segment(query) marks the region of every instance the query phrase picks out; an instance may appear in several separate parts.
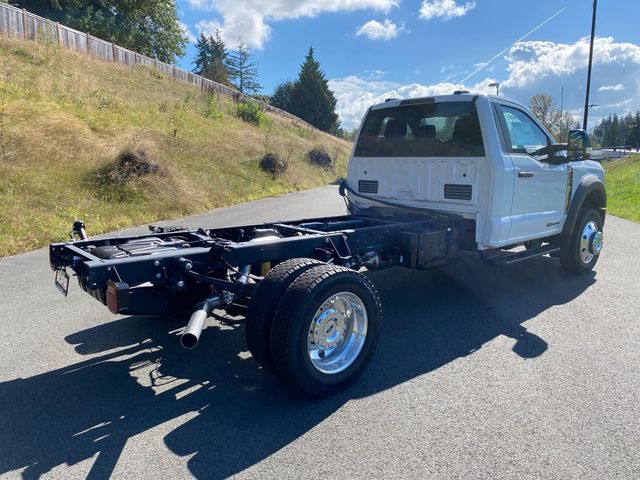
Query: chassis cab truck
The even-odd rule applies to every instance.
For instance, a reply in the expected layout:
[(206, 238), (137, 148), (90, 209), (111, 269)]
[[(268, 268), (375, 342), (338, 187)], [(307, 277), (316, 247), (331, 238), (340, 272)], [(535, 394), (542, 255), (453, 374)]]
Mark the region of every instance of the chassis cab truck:
[(348, 179), (338, 189), (348, 205), (348, 215), (224, 228), (151, 227), (149, 235), (88, 239), (82, 221), (75, 221), (69, 242), (50, 244), (50, 261), (57, 287), (66, 295), (69, 287), (69, 270), (77, 277), (80, 287), (114, 313), (131, 315), (191, 315), (180, 339), (185, 348), (195, 348), (208, 317), (216, 310), (245, 317), (248, 348), (264, 369), (314, 395), (329, 395), (346, 387), (364, 370), (373, 355), (381, 330), (382, 306), (374, 285), (361, 270), (385, 268), (432, 268), (457, 260), (461, 251), (476, 251), (490, 265), (507, 265), (544, 255), (556, 256), (564, 269), (574, 275), (592, 271), (602, 250), (606, 203), (603, 168), (591, 159), (589, 138), (583, 130), (570, 131), (568, 144), (559, 144), (524, 106), (503, 98), (456, 92), (452, 95), (389, 101), (370, 107), (364, 118), (348, 165)]

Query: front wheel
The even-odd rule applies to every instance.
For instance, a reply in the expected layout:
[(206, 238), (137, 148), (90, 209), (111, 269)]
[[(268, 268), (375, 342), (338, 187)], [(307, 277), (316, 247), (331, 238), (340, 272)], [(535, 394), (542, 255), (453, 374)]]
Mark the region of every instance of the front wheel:
[(560, 253), (560, 263), (567, 272), (577, 274), (584, 274), (590, 272), (594, 267), (597, 262), (603, 246), (603, 222), (600, 213), (594, 209), (585, 209), (581, 212), (573, 232), (564, 240)]
[(340, 266), (323, 265), (314, 267), (301, 275), (292, 283), (282, 297), (273, 319), (271, 336), (272, 357), (279, 373), (286, 380), (311, 394), (321, 396), (333, 394), (343, 389), (362, 373), (370, 361), (378, 341), (382, 317), (381, 304), (379, 297), (371, 281), (362, 274)]

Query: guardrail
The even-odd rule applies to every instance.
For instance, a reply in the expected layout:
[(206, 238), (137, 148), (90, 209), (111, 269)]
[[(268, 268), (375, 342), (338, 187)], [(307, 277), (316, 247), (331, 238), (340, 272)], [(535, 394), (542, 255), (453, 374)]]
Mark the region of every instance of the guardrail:
[(264, 102), (243, 94), (237, 90), (195, 74), (146, 56), (93, 36), (88, 33), (79, 31), (66, 26), (4, 3), (0, 3), (0, 33), (12, 37), (31, 40), (37, 40), (39, 35), (53, 39), (64, 48), (84, 53), (103, 60), (128, 65), (144, 65), (158, 70), (172, 79), (198, 87), (204, 92), (211, 92), (229, 97), (238, 102), (245, 101), (257, 103), (265, 110), (289, 119), (310, 129), (317, 129), (298, 117)]

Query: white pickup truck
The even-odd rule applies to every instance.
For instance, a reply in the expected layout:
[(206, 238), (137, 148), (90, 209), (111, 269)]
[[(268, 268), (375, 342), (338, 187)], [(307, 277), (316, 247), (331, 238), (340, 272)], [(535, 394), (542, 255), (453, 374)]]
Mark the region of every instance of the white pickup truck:
[(209, 315), (216, 309), (245, 316), (248, 348), (263, 368), (315, 395), (329, 395), (347, 386), (365, 369), (376, 347), (382, 318), (382, 305), (372, 281), (359, 270), (396, 267), (426, 269), (458, 260), (462, 251), (476, 251), (490, 264), (506, 265), (545, 255), (556, 256), (567, 271), (578, 274), (592, 270), (602, 250), (606, 203), (603, 168), (590, 159), (589, 136), (582, 130), (571, 131), (569, 145), (560, 145), (523, 106), (503, 98), (458, 92), (452, 95), (389, 101), (371, 107), (365, 115), (348, 167), (348, 179), (339, 186), (349, 208), (349, 215), (256, 225), (196, 229), (151, 227), (150, 235), (88, 239), (82, 221), (75, 221), (69, 242), (50, 245), (50, 261), (57, 287), (66, 295), (69, 285), (68, 267), (76, 273), (80, 287), (115, 313), (129, 315), (182, 315), (192, 313), (180, 339), (185, 348), (195, 348)]
[[(587, 134), (580, 130), (570, 131), (570, 145), (561, 145), (525, 107), (506, 98), (457, 92), (452, 95), (404, 100), (388, 100), (369, 109), (361, 126), (348, 168), (348, 182), (351, 187), (350, 198), (354, 212), (384, 206), (400, 205), (416, 209), (454, 215), (474, 221), (473, 238), (466, 238), (480, 253), (524, 245), (530, 250), (557, 254), (564, 268), (573, 273), (585, 273), (594, 267), (603, 245), (602, 231), (606, 212), (606, 194), (604, 184), (604, 170), (598, 162), (590, 160), (590, 143)], [(528, 258), (532, 255), (523, 254), (510, 259)]]

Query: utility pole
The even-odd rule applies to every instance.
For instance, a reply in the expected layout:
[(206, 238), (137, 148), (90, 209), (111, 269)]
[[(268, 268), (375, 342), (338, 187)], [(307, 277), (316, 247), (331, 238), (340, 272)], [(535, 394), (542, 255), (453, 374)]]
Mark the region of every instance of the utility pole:
[(563, 142), (564, 136), (564, 131), (566, 127), (564, 118), (563, 113), (564, 92), (564, 87), (562, 84), (561, 91), (561, 95), (560, 116), (561, 127), (560, 138), (560, 142)]
[(584, 110), (583, 129), (586, 130), (587, 128), (588, 117), (589, 107), (589, 99), (592, 69), (593, 53), (595, 33), (596, 20), (597, 6), (597, 0), (593, 0), (593, 9), (592, 24), (591, 33), (590, 48), (588, 68), (586, 89), (585, 106)]

